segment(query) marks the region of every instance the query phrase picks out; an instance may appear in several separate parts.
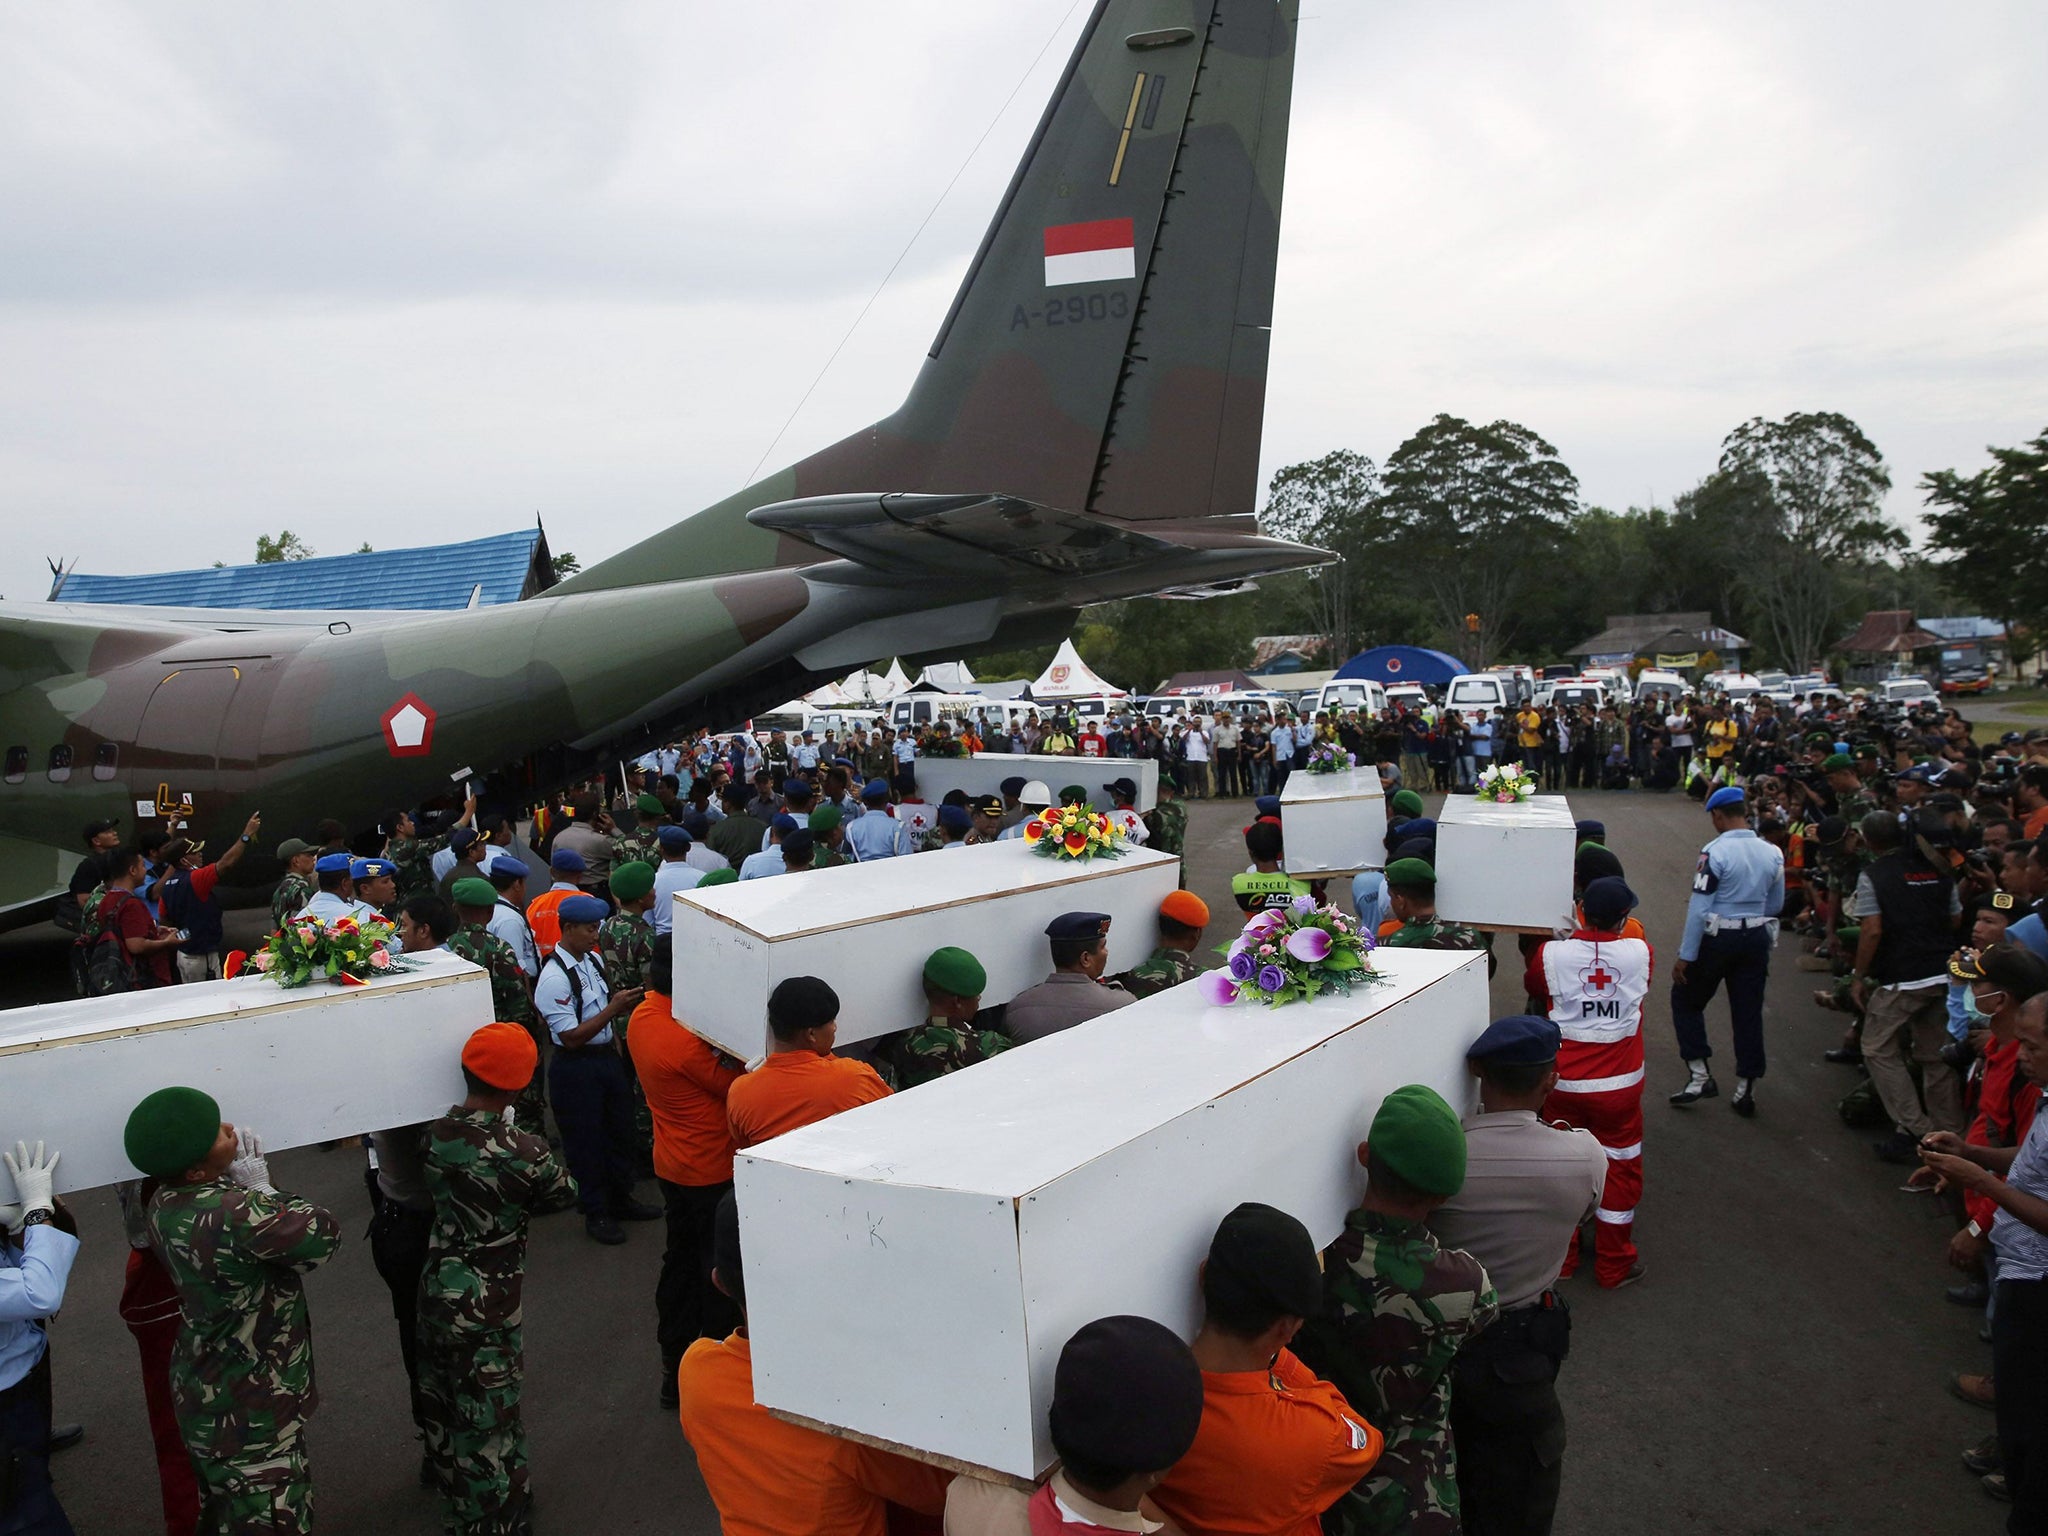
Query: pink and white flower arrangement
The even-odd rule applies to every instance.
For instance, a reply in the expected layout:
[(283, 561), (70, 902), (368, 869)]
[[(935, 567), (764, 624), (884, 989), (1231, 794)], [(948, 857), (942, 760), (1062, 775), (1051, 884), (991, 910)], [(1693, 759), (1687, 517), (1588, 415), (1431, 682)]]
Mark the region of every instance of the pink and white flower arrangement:
[(1205, 973), (1197, 983), (1204, 1001), (1215, 1007), (1250, 1001), (1276, 1006), (1329, 993), (1349, 994), (1355, 981), (1376, 977), (1368, 958), (1375, 939), (1334, 905), (1318, 906), (1312, 897), (1303, 895), (1285, 907), (1262, 910), (1249, 919), (1239, 937), (1222, 951), (1228, 958), (1225, 967)]

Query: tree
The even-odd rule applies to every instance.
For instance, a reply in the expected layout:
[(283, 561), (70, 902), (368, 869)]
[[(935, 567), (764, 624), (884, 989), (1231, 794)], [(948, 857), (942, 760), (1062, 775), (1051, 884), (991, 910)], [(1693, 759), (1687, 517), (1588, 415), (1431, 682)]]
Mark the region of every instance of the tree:
[(580, 560), (572, 553), (564, 552), (552, 556), (551, 565), (554, 577), (558, 581), (581, 570)]
[(255, 563), (277, 563), (311, 558), (316, 552), (293, 532), (286, 528), (274, 539), (259, 534), (256, 546)]
[(2021, 629), (2036, 637), (2048, 633), (2048, 430), (2018, 448), (1989, 448), (1994, 463), (1972, 476), (1949, 470), (1928, 472), (1920, 482), (1931, 510), (1927, 522), (1929, 547), (1941, 557), (1940, 569), (1952, 587), (2006, 626), (2010, 653), (2016, 663), (2022, 658)]
[(1331, 551), (1341, 557), (1337, 562), (1306, 573), (1302, 589), (1314, 631), (1329, 638), (1335, 665), (1354, 654), (1356, 595), (1372, 565), (1371, 551), (1386, 540), (1385, 521), (1378, 508), (1378, 471), (1369, 457), (1347, 450), (1336, 450), (1317, 460), (1287, 466), (1275, 473), (1260, 521), (1264, 533)]
[(1442, 632), (1476, 666), (1485, 666), (1517, 631), (1523, 594), (1545, 579), (1550, 559), (1578, 509), (1578, 481), (1550, 444), (1530, 429), (1507, 420), (1480, 426), (1442, 413), (1397, 448), (1383, 466), (1381, 506), (1400, 576), (1419, 582)]
[(365, 554), (374, 552), (371, 544), (366, 539), (354, 553)]
[(1795, 413), (1777, 422), (1755, 418), (1732, 431), (1723, 443), (1718, 472), (1729, 482), (1723, 489), (1754, 519), (1762, 537), (1742, 540), (1744, 563), (1742, 586), (1769, 633), (1781, 661), (1790, 669), (1806, 670), (1818, 662), (1845, 622), (1846, 568), (1906, 548), (1905, 534), (1883, 514), (1882, 503), (1891, 481), (1880, 454), (1854, 422), (1838, 413)]

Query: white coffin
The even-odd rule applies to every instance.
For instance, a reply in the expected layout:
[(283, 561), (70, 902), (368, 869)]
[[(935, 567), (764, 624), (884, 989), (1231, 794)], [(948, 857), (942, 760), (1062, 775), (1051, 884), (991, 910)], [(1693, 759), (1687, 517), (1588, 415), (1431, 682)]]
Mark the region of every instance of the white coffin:
[(1111, 915), (1109, 970), (1128, 970), (1156, 948), (1159, 904), (1178, 886), (1179, 859), (1137, 848), (1115, 859), (1076, 863), (1039, 856), (1019, 840), (930, 852), (675, 893), (673, 928), (679, 1022), (743, 1061), (767, 1049), (767, 996), (787, 976), (815, 975), (833, 985), (841, 1000), (838, 1038), (842, 1046), (902, 1030), (923, 1018), (922, 965), (933, 950), (951, 944), (979, 958), (989, 976), (984, 1005), (1003, 1003), (1046, 978), (1051, 968), (1045, 926), (1065, 911), (1095, 911)]
[(1437, 912), (1445, 920), (1488, 928), (1546, 932), (1571, 922), (1573, 914), (1573, 871), (1577, 840), (1573, 815), (1564, 796), (1539, 796), (1512, 805), (1480, 801), (1470, 796), (1449, 796), (1437, 820)]
[(1370, 765), (1327, 774), (1311, 774), (1299, 769), (1290, 774), (1280, 797), (1288, 873), (1310, 879), (1384, 867), (1387, 817), (1385, 788), (1376, 769)]
[(983, 753), (964, 758), (921, 758), (914, 764), (920, 799), (935, 804), (954, 788), (975, 796), (1000, 792), (1001, 780), (1016, 776), (1042, 781), (1055, 794), (1067, 784), (1086, 787), (1097, 810), (1114, 810), (1114, 799), (1103, 786), (1118, 778), (1131, 778), (1138, 786), (1137, 810), (1148, 811), (1156, 805), (1158, 764), (1150, 759), (1107, 758), (1095, 759), (1060, 756)]
[[(442, 954), (406, 973), (353, 988), (320, 983), (287, 990), (259, 977), (210, 982), (0, 1012), (0, 1142), (43, 1139), (62, 1152), (56, 1187), (71, 1191), (138, 1177), (122, 1148), (127, 1113), (147, 1094), (172, 1084), (200, 1088), (218, 1100), (224, 1118), (256, 1127), (270, 1149), (286, 1149), (434, 1118), (465, 1096), (459, 1053), (470, 1032), (494, 1019), (488, 973), (457, 956)], [(0, 1166), (0, 1184), (12, 1199), (11, 1181)]]
[(782, 1413), (1002, 1476), (1033, 1478), (1054, 1459), (1045, 1423), (1058, 1351), (1078, 1327), (1104, 1314), (1146, 1314), (1191, 1338), (1200, 1318), (1195, 1273), (1220, 1218), (1242, 1200), (1268, 1201), (1298, 1216), (1321, 1244), (1335, 1237), (1363, 1187), (1354, 1152), (1384, 1094), (1410, 1081), (1431, 1084), (1463, 1113), (1476, 1098), (1463, 1053), (1487, 1024), (1488, 988), (1483, 955), (1410, 950), (1375, 955), (1390, 983), (1283, 1008), (1206, 1008), (1190, 983), (950, 1076), (762, 1144), (739, 1157), (737, 1176), (757, 1400)]

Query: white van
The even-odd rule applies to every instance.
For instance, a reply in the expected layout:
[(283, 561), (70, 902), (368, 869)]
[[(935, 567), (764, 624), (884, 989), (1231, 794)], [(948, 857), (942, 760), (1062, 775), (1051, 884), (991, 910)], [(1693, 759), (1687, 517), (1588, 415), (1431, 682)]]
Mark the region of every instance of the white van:
[(1683, 677), (1674, 672), (1646, 669), (1636, 678), (1634, 686), (1634, 699), (1656, 703), (1660, 709), (1667, 709), (1690, 690)]
[(1495, 673), (1462, 674), (1452, 679), (1445, 696), (1445, 706), (1455, 710), (1469, 722), (1492, 717), (1494, 711), (1510, 707), (1514, 679)]
[(973, 707), (991, 702), (981, 695), (930, 693), (912, 693), (890, 701), (887, 718), (892, 731), (908, 725), (917, 732), (944, 718), (957, 720), (965, 717)]
[(1157, 725), (1164, 726), (1174, 720), (1183, 719), (1196, 707), (1206, 702), (1203, 696), (1161, 695), (1146, 698), (1143, 703), (1143, 713)]
[(1431, 702), (1427, 690), (1418, 684), (1402, 683), (1387, 687), (1384, 696), (1388, 707), (1402, 706), (1411, 712), (1418, 712), (1428, 708)]
[(1938, 690), (1925, 679), (1916, 676), (1886, 679), (1878, 685), (1877, 698), (1880, 704), (1912, 707), (1922, 704), (1934, 704), (1939, 702)]
[(1387, 708), (1387, 691), (1380, 683), (1367, 679), (1344, 679), (1327, 683), (1317, 690), (1311, 705), (1305, 705), (1311, 714), (1325, 710), (1362, 711), (1369, 716), (1377, 716)]
[(812, 731), (821, 741), (828, 733), (842, 742), (850, 739), (856, 729), (877, 730), (883, 718), (880, 711), (834, 707), (815, 711), (808, 716), (801, 729)]
[(1610, 701), (1618, 708), (1623, 707), (1633, 701), (1634, 691), (1628, 675), (1624, 669), (1609, 667), (1589, 667), (1581, 674), (1583, 678), (1599, 682), (1606, 690)]
[(1552, 684), (1549, 702), (1557, 709), (1570, 709), (1585, 706), (1596, 711), (1614, 702), (1600, 679), (1586, 677), (1558, 680)]

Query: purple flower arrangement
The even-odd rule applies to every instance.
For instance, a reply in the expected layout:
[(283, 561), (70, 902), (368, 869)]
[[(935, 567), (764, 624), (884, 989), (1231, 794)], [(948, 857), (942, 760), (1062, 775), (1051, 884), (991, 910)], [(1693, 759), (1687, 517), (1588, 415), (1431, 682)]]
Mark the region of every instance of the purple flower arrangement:
[(1333, 773), (1356, 767), (1355, 755), (1341, 751), (1336, 747), (1326, 743), (1319, 743), (1312, 747), (1306, 765), (1306, 771), (1315, 774)]
[(1215, 1007), (1250, 1001), (1276, 1006), (1329, 993), (1349, 994), (1355, 981), (1375, 978), (1368, 956), (1375, 939), (1335, 906), (1320, 906), (1305, 894), (1286, 906), (1257, 912), (1246, 924), (1240, 936), (1222, 951), (1228, 958), (1223, 968), (1206, 972), (1197, 983), (1204, 1001)]

